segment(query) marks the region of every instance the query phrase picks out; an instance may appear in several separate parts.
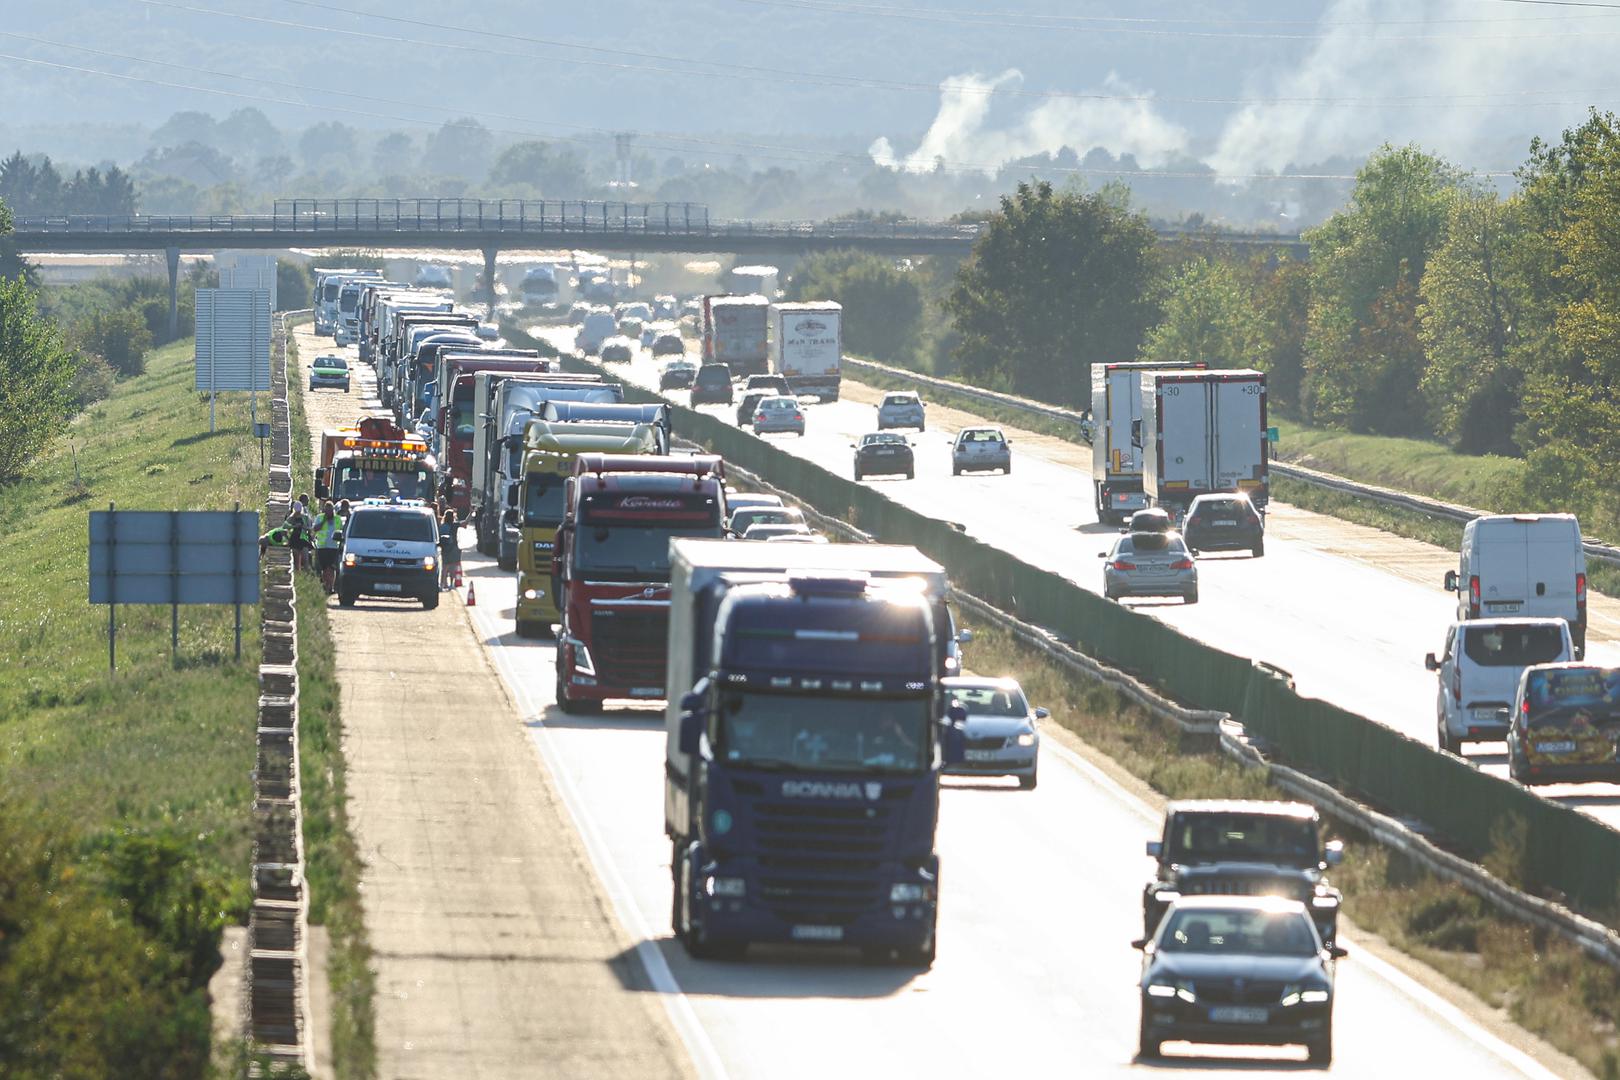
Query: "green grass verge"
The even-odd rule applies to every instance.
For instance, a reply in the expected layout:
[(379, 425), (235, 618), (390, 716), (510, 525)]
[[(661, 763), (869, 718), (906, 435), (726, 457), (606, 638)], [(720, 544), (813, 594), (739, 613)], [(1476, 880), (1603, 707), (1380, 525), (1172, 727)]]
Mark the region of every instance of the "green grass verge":
[[(347, 819), (346, 766), (342, 751), (340, 691), (325, 597), (314, 574), (303, 574), (297, 584), (300, 780), (311, 922), (328, 930), (327, 980), (330, 992), (333, 1074), (341, 1080), (370, 1080), (377, 1075), (374, 1002), (376, 978), (370, 966), (371, 951), (365, 929), (360, 894), (363, 865)], [(312, 451), (296, 351), (290, 339), (288, 347), (291, 435), (293, 454), (294, 494), (307, 489), (312, 475)]]
[[(1620, 1076), (1620, 1044), (1615, 1035), (1620, 1016), (1620, 975), (1561, 940), (1497, 914), (1474, 896), (1340, 822), (1332, 822), (1333, 834), (1347, 839), (1346, 859), (1333, 878), (1345, 895), (1345, 912), (1358, 926), (1430, 966), (1603, 1078)], [(1158, 720), (1108, 688), (1077, 675), (994, 626), (977, 626), (967, 660), (970, 669), (1017, 677), (1032, 701), (1050, 709), (1055, 722), (1168, 798), (1290, 798), (1268, 782), (1263, 771), (1241, 767), (1219, 753), (1210, 737), (1185, 735), (1170, 722)], [(1514, 861), (1512, 836), (1503, 838), (1487, 863), (1511, 866)]]
[(1024, 430), (1059, 438), (1082, 445), (1090, 445), (1081, 437), (1078, 426), (1057, 419), (970, 397), (953, 391), (924, 387), (911, 380), (882, 373), (849, 368), (848, 373), (851, 380), (883, 390), (918, 390), (928, 402), (960, 410), (985, 419), (1017, 427)]
[(243, 608), (242, 661), (235, 660), (231, 607), (182, 607), (178, 654), (170, 661), (170, 611), (162, 607), (117, 607), (117, 674), (108, 674), (108, 608), (87, 603), (88, 513), (114, 503), (121, 509), (260, 509), (267, 489), (243, 394), (219, 398), (216, 434), (208, 434), (208, 403), (193, 390), (192, 344), (188, 339), (149, 354), (147, 374), (119, 382), (112, 395), (79, 417), (22, 481), (0, 490), (0, 526), (11, 554), (0, 582), (0, 767), (7, 799), (68, 823), (87, 839), (114, 831), (167, 832), (185, 836), (203, 866), (229, 885), (228, 912), (243, 919), (250, 901), (251, 789), (259, 650), (258, 607)]
[(1474, 456), (1458, 453), (1441, 444), (1417, 439), (1352, 434), (1329, 429), (1313, 428), (1294, 421), (1275, 419), (1280, 435), (1276, 447), (1279, 459), (1367, 483), (1483, 509), (1511, 512), (1515, 507), (1503, 503), (1524, 490), (1524, 461), (1494, 455)]

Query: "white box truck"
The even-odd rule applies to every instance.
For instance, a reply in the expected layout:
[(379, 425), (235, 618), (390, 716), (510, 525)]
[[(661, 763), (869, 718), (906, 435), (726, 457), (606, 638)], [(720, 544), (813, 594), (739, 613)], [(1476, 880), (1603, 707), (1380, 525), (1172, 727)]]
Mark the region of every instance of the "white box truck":
[(815, 396), (824, 401), (837, 401), (839, 396), (842, 347), (842, 307), (834, 301), (800, 303), (779, 303), (770, 306), (769, 331), (769, 373), (783, 375), (795, 395)]
[(1457, 593), (1457, 619), (1462, 620), (1498, 617), (1556, 617), (1568, 621), (1578, 658), (1583, 657), (1586, 636), (1587, 592), (1586, 559), (1578, 519), (1572, 514), (1485, 515), (1465, 524), (1458, 570), (1446, 572), (1444, 587)]
[(1096, 509), (1099, 521), (1105, 524), (1121, 524), (1134, 512), (1147, 506), (1142, 484), (1141, 450), (1132, 440), (1136, 425), (1142, 418), (1140, 373), (1147, 370), (1201, 370), (1206, 366), (1201, 362), (1123, 362), (1091, 365), (1092, 466)]
[(1255, 370), (1168, 371), (1154, 370), (1139, 372), (1142, 415), (1134, 442), (1142, 449), (1142, 487), (1151, 504), (1168, 508), (1179, 516), (1196, 496), (1211, 493), (1242, 493), (1259, 509), (1268, 501), (1269, 454), (1265, 374)]

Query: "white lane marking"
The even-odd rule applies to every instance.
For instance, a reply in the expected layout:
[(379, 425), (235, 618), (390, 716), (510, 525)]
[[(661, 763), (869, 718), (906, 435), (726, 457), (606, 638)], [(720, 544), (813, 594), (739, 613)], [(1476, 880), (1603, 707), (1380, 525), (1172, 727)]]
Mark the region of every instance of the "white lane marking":
[[(1470, 1018), (1460, 1009), (1397, 968), (1363, 948), (1357, 951), (1353, 961), (1441, 1021), (1455, 1028), (1471, 1042), (1497, 1057), (1506, 1065), (1535, 1080), (1558, 1080), (1558, 1074), (1543, 1066), (1528, 1054), (1488, 1031)], [(1052, 740), (1042, 740), (1042, 752), (1056, 752), (1061, 760), (1122, 804), (1133, 810), (1147, 822), (1154, 825), (1161, 824), (1163, 815), (1097, 767), (1067, 747)], [(1345, 937), (1346, 943), (1353, 943), (1355, 938)]]
[(506, 653), (507, 634), (498, 632), (481, 610), (475, 610), (472, 615), (492, 645), (491, 654), (500, 672), (527, 717), (541, 722), (541, 727), (532, 730), (532, 743), (537, 747), (557, 787), (621, 924), (636, 940), (635, 952), (683, 1042), (699, 1075), (714, 1080), (727, 1080), (728, 1073), (713, 1043), (657, 945), (652, 940), (651, 929), (635, 901), (606, 844), (588, 814), (587, 804), (567, 773), (552, 746), (543, 722), (544, 706), (534, 698), (510, 662)]

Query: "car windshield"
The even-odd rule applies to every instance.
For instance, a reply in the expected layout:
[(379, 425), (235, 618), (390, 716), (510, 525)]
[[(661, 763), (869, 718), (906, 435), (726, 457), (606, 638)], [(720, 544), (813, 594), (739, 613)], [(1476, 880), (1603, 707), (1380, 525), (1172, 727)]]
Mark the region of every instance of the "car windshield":
[(1212, 518), (1243, 520), (1248, 518), (1253, 512), (1252, 505), (1245, 500), (1224, 499), (1201, 502), (1194, 506), (1190, 516), (1201, 520)]
[(1562, 628), (1556, 625), (1532, 625), (1500, 626), (1461, 626), (1464, 654), (1476, 665), (1492, 667), (1520, 667), (1562, 660), (1564, 651)]
[(1027, 703), (1020, 689), (1001, 687), (946, 687), (945, 694), (947, 698), (962, 705), (970, 715), (1017, 717), (1026, 716), (1029, 711)]
[(345, 529), (345, 536), (350, 539), (372, 539), (406, 541), (435, 542), (436, 538), (435, 522), (427, 513), (409, 512), (367, 511), (361, 510), (352, 514)]
[(667, 580), (669, 575), (669, 554), (670, 540), (678, 537), (721, 538), (720, 527), (665, 527), (636, 524), (584, 524), (578, 526), (574, 548), (574, 560), (576, 568), (590, 577), (613, 580)]
[(1316, 825), (1310, 820), (1290, 816), (1233, 812), (1229, 813), (1181, 813), (1174, 816), (1167, 831), (1166, 856), (1173, 863), (1190, 863), (1251, 860), (1284, 863), (1298, 867), (1316, 866), (1320, 859)]
[(760, 404), (760, 409), (773, 411), (784, 410), (797, 410), (798, 406), (795, 400), (783, 397), (775, 397), (763, 400)]
[(559, 475), (547, 473), (533, 473), (526, 478), (524, 498), (524, 523), (529, 526), (555, 526), (561, 523), (565, 515), (565, 478)]
[(932, 758), (929, 700), (912, 697), (842, 697), (833, 702), (823, 697), (727, 690), (721, 694), (717, 753), (728, 762), (803, 771), (872, 771), (920, 772)]
[(733, 514), (730, 527), (735, 531), (741, 532), (756, 524), (768, 524), (781, 523), (802, 524), (804, 519), (801, 511), (795, 508), (777, 507), (742, 508)]
[(342, 358), (329, 356), (317, 359), (315, 366), (319, 368), (339, 370), (346, 370), (346, 363)]
[(376, 471), (346, 464), (335, 467), (335, 478), (332, 486), (333, 498), (358, 502), (368, 498), (398, 498), (404, 500), (429, 500), (435, 496), (432, 473), (425, 469)]
[(1165, 952), (1206, 953), (1306, 957), (1314, 954), (1320, 949), (1319, 940), (1308, 916), (1299, 911), (1286, 911), (1197, 909), (1172, 912), (1158, 938), (1158, 947)]

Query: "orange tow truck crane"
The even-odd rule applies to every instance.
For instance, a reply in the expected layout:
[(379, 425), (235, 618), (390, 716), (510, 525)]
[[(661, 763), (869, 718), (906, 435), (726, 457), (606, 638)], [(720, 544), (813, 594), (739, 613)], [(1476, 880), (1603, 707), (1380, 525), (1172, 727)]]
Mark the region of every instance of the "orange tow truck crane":
[(357, 503), (368, 498), (420, 500), (432, 506), (438, 495), (438, 472), (436, 462), (426, 442), (406, 433), (388, 417), (365, 417), (354, 425), (323, 431), (320, 462), (315, 474), (316, 497)]

